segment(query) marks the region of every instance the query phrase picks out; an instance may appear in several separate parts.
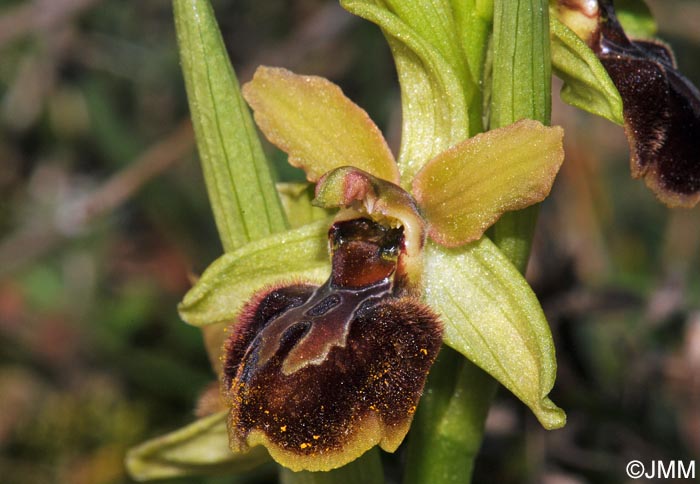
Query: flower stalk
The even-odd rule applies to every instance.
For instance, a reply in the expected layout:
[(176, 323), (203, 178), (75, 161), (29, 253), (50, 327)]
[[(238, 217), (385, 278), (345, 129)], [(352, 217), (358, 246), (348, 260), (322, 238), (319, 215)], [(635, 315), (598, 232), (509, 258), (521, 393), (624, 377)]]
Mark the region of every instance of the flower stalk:
[(336, 484), (340, 483), (355, 484), (384, 484), (384, 479), (383, 470), (380, 456), (379, 449), (375, 447), (357, 459), (343, 467), (326, 472), (310, 472), (306, 471), (294, 472), (282, 466), (280, 474), (280, 484)]

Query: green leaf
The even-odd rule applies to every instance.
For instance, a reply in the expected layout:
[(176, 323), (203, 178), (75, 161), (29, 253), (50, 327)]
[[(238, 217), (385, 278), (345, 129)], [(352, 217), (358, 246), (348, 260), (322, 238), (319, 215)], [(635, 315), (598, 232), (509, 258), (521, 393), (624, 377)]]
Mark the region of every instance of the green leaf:
[[(399, 78), (402, 97), (402, 144), (399, 157), (402, 185), (407, 187), (414, 176), (427, 161), (442, 151), (467, 138), (470, 129), (470, 115), (468, 107), (477, 95), (476, 82), (472, 79), (463, 54), (454, 13), (448, 0), (436, 0), (429, 2), (414, 0), (341, 0), (341, 5), (347, 10), (376, 24), (382, 28), (392, 50)], [(478, 121), (481, 112), (476, 111), (471, 118)]]
[(521, 209), (543, 200), (549, 193), (555, 177), (564, 159), (563, 130), (559, 127), (546, 127), (537, 121), (522, 120), (511, 125), (474, 136), (442, 153), (428, 163), (416, 176), (413, 182), (413, 192), (429, 225), (429, 233), (431, 238), (442, 245), (453, 247), (478, 239), (504, 212)]
[(285, 229), (286, 225), (282, 208), (273, 184), (271, 174), (248, 110), (241, 96), (238, 82), (229, 60), (209, 0), (173, 0), (179, 50), (198, 147), (210, 201), (223, 246), (226, 251), (233, 250), (250, 241)]
[(565, 414), (548, 397), (556, 376), (556, 361), (551, 333), (536, 296), (518, 271), (488, 238), (484, 238), (459, 249), (445, 249), (431, 243), (427, 245), (425, 277), (425, 298), (439, 313), (445, 326), (445, 343), (459, 352), (496, 379), (529, 406), (544, 427), (550, 430), (565, 425)]
[(565, 82), (560, 94), (562, 100), (571, 105), (607, 119), (619, 125), (624, 125), (622, 100), (618, 91), (604, 68), (591, 49), (572, 31), (557, 19), (551, 18), (550, 23), (552, 62), (555, 74)]
[(289, 182), (285, 183), (277, 183), (277, 190), (284, 208), (286, 216), (291, 228), (298, 228), (304, 225), (320, 220), (330, 218), (331, 212), (315, 206), (311, 203), (314, 197), (314, 188), (312, 184), (306, 183), (296, 183)]
[(324, 173), (341, 166), (356, 166), (378, 177), (397, 183), (399, 174), (393, 156), (380, 131), (364, 110), (347, 98), (338, 86), (323, 78), (315, 76), (301, 76), (281, 68), (259, 67), (252, 80), (243, 87), (243, 95), (255, 112), (255, 120), (262, 131), (269, 140), (289, 155), (289, 163), (304, 170), (309, 181), (316, 182)]
[(197, 475), (243, 473), (272, 460), (263, 447), (257, 447), (245, 454), (233, 454), (229, 447), (226, 423), (227, 412), (222, 412), (201, 419), (173, 432), (146, 442), (129, 451), (126, 460), (127, 469), (132, 478), (138, 481)]
[(196, 284), (185, 296), (178, 307), (181, 318), (190, 324), (198, 326), (234, 320), (242, 306), (259, 290), (265, 286), (287, 281), (306, 280), (322, 282), (330, 272), (327, 249), (327, 232), (330, 221), (324, 220), (294, 230), (272, 235), (236, 250), (225, 254), (210, 265)]

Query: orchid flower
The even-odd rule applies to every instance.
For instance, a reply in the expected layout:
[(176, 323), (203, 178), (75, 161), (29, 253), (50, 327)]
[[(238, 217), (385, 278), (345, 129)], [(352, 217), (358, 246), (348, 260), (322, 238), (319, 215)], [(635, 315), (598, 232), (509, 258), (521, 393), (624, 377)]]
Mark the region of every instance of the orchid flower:
[[(178, 307), (183, 320), (201, 328), (220, 386), (204, 395), (200, 421), (134, 449), (128, 461), (132, 474), (142, 479), (179, 475), (200, 468), (247, 468), (265, 459), (261, 447), (279, 464), (293, 470), (325, 471), (345, 465), (375, 446), (394, 452), (408, 432), (431, 366), (444, 343), (487, 372), (523, 401), (546, 429), (563, 427), (566, 415), (549, 398), (557, 370), (551, 334), (538, 300), (518, 269), (484, 233), (504, 214), (538, 203), (548, 195), (563, 159), (562, 130), (530, 119), (514, 118), (506, 126), (469, 137), (468, 123), (482, 122), (465, 108), (478, 97), (471, 88), (480, 68), (443, 61), (457, 52), (434, 50), (421, 35), (420, 26), (403, 23), (400, 12), (390, 13), (363, 1), (344, 2), (346, 8), (381, 24), (391, 40), (404, 89), (418, 83), (404, 109), (404, 137), (398, 162), (367, 113), (347, 98), (337, 86), (320, 77), (296, 75), (285, 69), (262, 67), (239, 94), (232, 71), (217, 59), (224, 51), (220, 36), (213, 34), (211, 9), (200, 0), (176, 0), (176, 15), (189, 96), (208, 188), (216, 204), (215, 215), (227, 252), (208, 267)], [(315, 183), (313, 205), (305, 190), (279, 190), (289, 230), (280, 229), (265, 170), (240, 160), (233, 150), (257, 161), (261, 152), (241, 97), (251, 105), (258, 129)], [(489, 8), (484, 3), (463, 19), (486, 36)], [(211, 81), (212, 76), (233, 86), (229, 102), (216, 103), (222, 83)], [(493, 110), (491, 126), (514, 116)], [(246, 195), (258, 197), (254, 211), (244, 209)], [(482, 60), (484, 50), (475, 44), (467, 56)], [(226, 208), (236, 212), (236, 228), (226, 220)], [(233, 149), (226, 149), (228, 136), (236, 139)], [(513, 46), (499, 45), (502, 58)], [(428, 8), (418, 1), (411, 8)]]
[[(316, 206), (341, 209), (330, 226), (331, 276), (322, 286), (300, 281), (285, 284), (275, 279), (238, 313), (222, 318), (235, 320), (223, 359), (222, 390), (230, 410), (229, 422), (232, 450), (239, 452), (263, 443), (276, 461), (295, 470), (325, 470), (344, 465), (378, 443), (386, 451), (395, 451), (407, 432), (431, 364), (440, 348), (443, 325), (423, 294), (449, 291), (448, 254), (442, 247), (456, 247), (480, 240), (485, 230), (505, 211), (523, 208), (544, 199), (563, 160), (562, 130), (527, 120), (470, 138), (430, 160), (413, 178), (410, 193), (399, 186), (400, 172), (382, 135), (363, 110), (346, 98), (338, 87), (323, 78), (296, 75), (284, 69), (260, 68), (242, 93), (254, 110), (256, 122), (268, 139), (288, 154), (290, 163), (305, 170), (309, 181), (316, 184)], [(206, 273), (180, 306), (183, 319), (200, 318), (191, 308), (201, 304), (202, 287), (208, 296), (214, 274)], [(448, 324), (445, 335), (450, 342), (456, 336)]]
[(590, 48), (607, 72), (619, 93), (622, 101), (625, 133), (630, 147), (630, 165), (633, 178), (642, 178), (661, 201), (670, 207), (694, 207), (700, 200), (700, 155), (695, 144), (700, 132), (700, 91), (678, 70), (673, 53), (668, 45), (648, 36), (653, 29), (644, 29), (645, 38), (635, 38), (628, 35), (619, 19), (612, 0), (560, 0), (551, 2), (555, 18), (559, 18), (566, 26), (556, 26), (561, 39), (567, 37), (567, 27)]

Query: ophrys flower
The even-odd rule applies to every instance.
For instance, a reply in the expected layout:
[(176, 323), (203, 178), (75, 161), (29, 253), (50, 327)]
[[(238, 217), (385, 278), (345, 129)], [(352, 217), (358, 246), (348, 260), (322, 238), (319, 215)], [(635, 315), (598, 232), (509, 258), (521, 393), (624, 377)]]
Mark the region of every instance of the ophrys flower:
[[(315, 205), (341, 209), (330, 226), (331, 269), (329, 278), (321, 286), (305, 281), (268, 280), (273, 285), (258, 289), (236, 318), (225, 346), (222, 369), (222, 392), (229, 409), (229, 431), (232, 449), (237, 452), (262, 443), (278, 462), (293, 469), (326, 470), (344, 465), (377, 444), (390, 452), (397, 448), (408, 430), (429, 369), (439, 350), (443, 330), (426, 292), (436, 293), (449, 277), (449, 273), (438, 274), (446, 253), (439, 246), (457, 247), (480, 239), (485, 231), (504, 211), (521, 209), (547, 196), (563, 158), (561, 130), (527, 120), (468, 139), (430, 160), (414, 178), (408, 191), (399, 186), (400, 172), (379, 130), (366, 114), (325, 79), (297, 75), (282, 69), (261, 68), (242, 92), (255, 111), (255, 120), (269, 140), (288, 153), (291, 163), (304, 169), (310, 182), (317, 183)], [(546, 414), (561, 423), (561, 415), (541, 391), (550, 384), (533, 377), (537, 406), (546, 401), (539, 416), (546, 422)], [(181, 311), (185, 320), (199, 296), (186, 298)], [(213, 282), (206, 272), (193, 293)], [(457, 337), (447, 324), (446, 337)]]

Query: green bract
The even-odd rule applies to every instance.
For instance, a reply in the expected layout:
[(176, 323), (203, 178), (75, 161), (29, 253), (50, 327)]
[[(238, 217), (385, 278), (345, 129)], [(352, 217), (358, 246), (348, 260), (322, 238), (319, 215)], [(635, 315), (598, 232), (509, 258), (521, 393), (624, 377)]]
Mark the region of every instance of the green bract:
[[(620, 125), (624, 124), (622, 113), (622, 98), (607, 72), (587, 43), (597, 28), (597, 21), (575, 13), (575, 9), (570, 10), (558, 0), (550, 0), (550, 25), (552, 64), (555, 73), (564, 83), (560, 94), (563, 101), (585, 111), (600, 116)], [(646, 4), (641, 0), (617, 0), (615, 4), (619, 19), (629, 35), (633, 37), (646, 38), (652, 37), (656, 32), (656, 25)], [(581, 31), (575, 32), (564, 24), (568, 21), (581, 26)]]
[[(597, 28), (597, 20), (573, 13), (558, 0), (550, 0), (550, 26), (552, 67), (557, 76), (565, 82), (560, 94), (562, 100), (573, 106), (609, 120), (619, 125), (624, 125), (622, 98), (610, 77), (598, 58), (586, 43)], [(615, 4), (619, 19), (629, 35), (634, 38), (652, 38), (656, 31), (656, 24), (649, 9), (642, 0), (617, 0)], [(566, 20), (582, 28), (579, 32), (575, 32), (565, 25)]]
[(552, 62), (555, 73), (565, 82), (561, 92), (562, 100), (571, 105), (607, 119), (619, 125), (623, 125), (622, 106), (622, 100), (616, 88), (603, 66), (588, 46), (572, 31), (557, 19), (553, 17), (550, 24), (550, 29), (552, 41)]
[(615, 6), (619, 20), (629, 36), (635, 38), (649, 38), (654, 36), (657, 31), (657, 26), (649, 8), (643, 0), (615, 0)]
[[(470, 124), (481, 124), (478, 114), (470, 117), (469, 106), (475, 100), (478, 80), (473, 79), (465, 61), (459, 31), (458, 20), (466, 21), (470, 18), (465, 15), (455, 16), (451, 0), (439, 0), (434, 2), (365, 0), (341, 0), (341, 5), (350, 12), (373, 22), (381, 27), (392, 50), (399, 78), (402, 95), (402, 110), (403, 122), (401, 150), (398, 163), (402, 174), (402, 184), (405, 188), (426, 161), (470, 135)], [(479, 132), (478, 128), (472, 128), (472, 132)]]
[[(511, 2), (495, 1), (494, 21), (492, 83), (490, 114), (491, 128), (503, 127), (523, 118), (535, 119), (549, 125), (551, 101), (549, 94), (551, 81), (549, 43), (546, 36), (547, 24), (547, 10), (542, 8), (544, 2), (516, 0)], [(513, 88), (513, 77), (517, 75), (518, 89)]]

